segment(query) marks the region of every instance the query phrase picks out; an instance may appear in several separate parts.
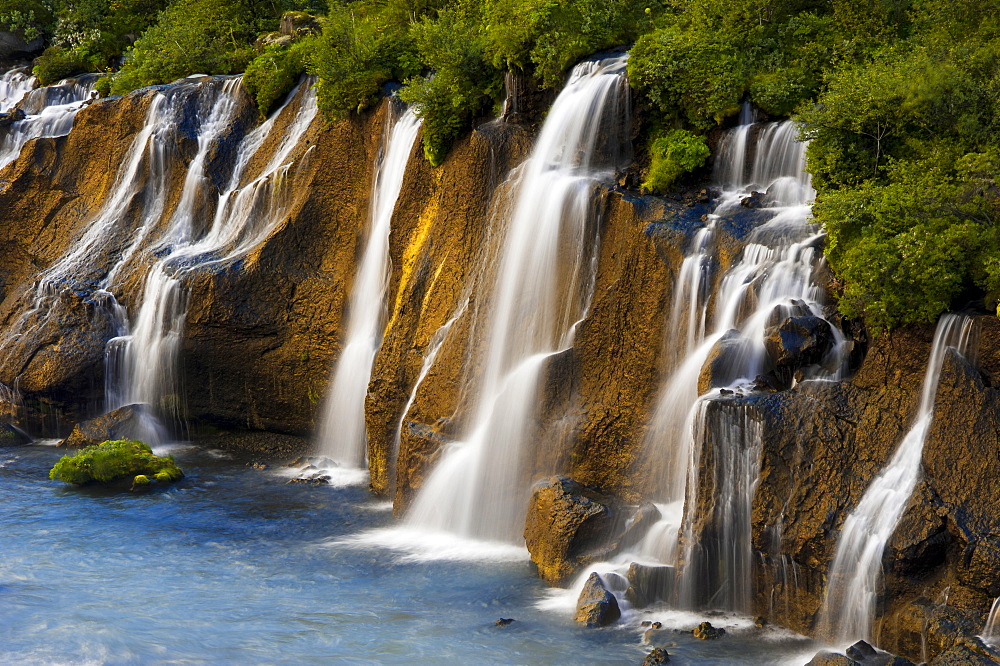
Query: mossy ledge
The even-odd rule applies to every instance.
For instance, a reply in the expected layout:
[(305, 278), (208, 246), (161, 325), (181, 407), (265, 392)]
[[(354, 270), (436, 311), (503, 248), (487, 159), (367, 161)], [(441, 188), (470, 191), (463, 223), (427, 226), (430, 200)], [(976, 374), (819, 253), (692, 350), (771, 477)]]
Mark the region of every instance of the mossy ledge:
[(114, 440), (87, 447), (75, 456), (64, 456), (50, 469), (49, 478), (80, 486), (92, 484), (108, 485), (130, 480), (133, 490), (151, 486), (154, 482), (164, 484), (175, 482), (185, 475), (170, 456), (161, 457), (154, 455), (147, 444), (136, 440)]

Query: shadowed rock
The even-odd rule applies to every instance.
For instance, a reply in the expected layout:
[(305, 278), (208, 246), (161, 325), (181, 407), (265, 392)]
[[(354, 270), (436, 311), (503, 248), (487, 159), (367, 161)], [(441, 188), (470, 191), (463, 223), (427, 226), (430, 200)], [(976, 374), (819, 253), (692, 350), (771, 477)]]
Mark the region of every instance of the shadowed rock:
[(602, 627), (616, 622), (622, 615), (616, 598), (605, 586), (599, 574), (595, 572), (590, 575), (578, 599), (576, 614), (574, 619), (578, 622), (583, 623), (590, 627)]

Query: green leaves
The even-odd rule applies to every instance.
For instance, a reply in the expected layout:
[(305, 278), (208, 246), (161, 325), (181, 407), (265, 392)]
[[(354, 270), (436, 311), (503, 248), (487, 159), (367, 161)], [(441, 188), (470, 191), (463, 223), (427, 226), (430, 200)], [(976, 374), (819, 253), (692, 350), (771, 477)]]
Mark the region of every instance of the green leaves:
[(654, 137), (649, 150), (651, 162), (643, 187), (653, 191), (666, 191), (679, 177), (704, 165), (711, 152), (702, 136), (695, 135), (683, 129), (674, 129)]

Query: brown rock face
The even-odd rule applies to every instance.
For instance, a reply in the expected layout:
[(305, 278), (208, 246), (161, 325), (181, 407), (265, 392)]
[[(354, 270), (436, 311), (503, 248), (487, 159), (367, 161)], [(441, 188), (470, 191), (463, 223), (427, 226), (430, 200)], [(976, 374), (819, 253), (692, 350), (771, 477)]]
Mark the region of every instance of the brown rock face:
[(152, 441), (149, 416), (145, 407), (141, 405), (129, 405), (75, 425), (70, 435), (59, 443), (59, 447), (82, 447), (94, 445), (110, 440), (135, 439), (148, 443)]
[(600, 576), (596, 573), (592, 573), (581, 592), (578, 602), (575, 620), (590, 627), (602, 627), (616, 622), (622, 615), (616, 598), (605, 586)]

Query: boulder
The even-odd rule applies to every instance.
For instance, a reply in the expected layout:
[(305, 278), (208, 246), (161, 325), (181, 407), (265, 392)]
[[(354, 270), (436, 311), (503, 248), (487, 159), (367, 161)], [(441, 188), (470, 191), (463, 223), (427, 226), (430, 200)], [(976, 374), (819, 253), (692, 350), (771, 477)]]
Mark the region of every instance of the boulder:
[(566, 476), (555, 476), (539, 481), (532, 493), (526, 518), (524, 536), (527, 547), (542, 579), (553, 585), (562, 584), (589, 563), (603, 559), (638, 541), (648, 528), (659, 516), (657, 510), (650, 504), (635, 506), (582, 485)]
[(877, 656), (877, 651), (869, 644), (865, 640), (860, 640), (846, 649), (845, 653), (849, 657), (858, 661), (863, 661), (871, 658)]
[(8, 113), (0, 113), (0, 128), (4, 128), (8, 127), (14, 123), (24, 120), (26, 116), (23, 110), (19, 109), (14, 109)]
[(17, 54), (26, 54), (41, 51), (43, 44), (43, 39), (40, 37), (30, 40), (26, 40), (13, 32), (5, 31), (0, 31), (0, 57), (5, 59)]
[(720, 638), (726, 634), (725, 629), (714, 627), (710, 622), (706, 621), (699, 624), (692, 632), (694, 637), (703, 640), (714, 640)]
[(661, 664), (669, 663), (670, 660), (668, 652), (662, 648), (655, 648), (649, 652), (644, 659), (643, 666), (655, 666)]
[(861, 666), (860, 663), (844, 655), (824, 650), (817, 653), (805, 666)]
[(589, 627), (602, 627), (612, 624), (621, 617), (621, 611), (616, 598), (605, 586), (599, 574), (594, 572), (589, 577), (578, 599), (576, 614), (574, 619), (578, 622), (585, 624)]
[(630, 565), (626, 576), (629, 582), (629, 586), (626, 592), (626, 600), (634, 607), (639, 608), (647, 606), (657, 601), (669, 601), (673, 596), (675, 580), (675, 569), (671, 566), (657, 566), (645, 565), (633, 562)]
[(13, 425), (5, 423), (0, 423), (0, 446), (20, 446), (31, 442), (31, 437)]
[(59, 447), (81, 447), (93, 445), (109, 440), (138, 439), (146, 441), (156, 438), (149, 435), (155, 428), (155, 422), (144, 405), (128, 405), (105, 414), (76, 424), (69, 436), (59, 443)]
[(779, 368), (798, 368), (820, 362), (833, 344), (834, 340), (830, 324), (820, 317), (812, 316), (799, 316), (786, 318), (782, 323), (767, 330), (765, 340), (765, 347), (775, 366)]
[(724, 334), (711, 349), (699, 375), (698, 382), (698, 394), (704, 394), (715, 388), (728, 386), (736, 379), (741, 365), (738, 360), (745, 347), (744, 343), (738, 330), (732, 329)]

